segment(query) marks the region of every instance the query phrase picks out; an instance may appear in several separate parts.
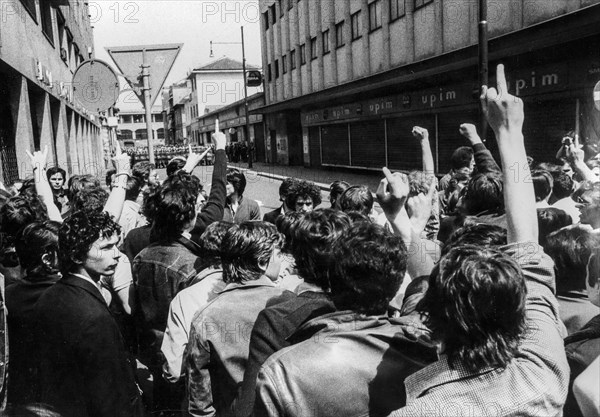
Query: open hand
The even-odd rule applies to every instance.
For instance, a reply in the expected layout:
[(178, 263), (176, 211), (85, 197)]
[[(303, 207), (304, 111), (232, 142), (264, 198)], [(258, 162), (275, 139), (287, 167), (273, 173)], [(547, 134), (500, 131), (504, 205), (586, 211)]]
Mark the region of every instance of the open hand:
[(523, 101), (517, 97), (509, 94), (503, 64), (498, 64), (496, 71), (497, 88), (491, 87), (483, 86), (480, 98), (483, 110), (490, 125), (496, 135), (497, 141), (503, 139), (508, 132), (514, 135), (506, 136), (514, 139), (516, 133), (521, 134), (524, 118), (524, 110)]

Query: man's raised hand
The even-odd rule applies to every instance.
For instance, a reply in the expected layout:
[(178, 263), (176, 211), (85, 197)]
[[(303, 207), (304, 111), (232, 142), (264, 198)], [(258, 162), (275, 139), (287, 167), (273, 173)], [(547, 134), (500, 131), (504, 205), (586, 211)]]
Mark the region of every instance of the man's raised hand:
[(32, 169), (44, 169), (46, 166), (47, 160), (48, 148), (49, 147), (45, 146), (44, 151), (34, 151), (33, 155), (29, 150), (26, 150), (26, 154), (28, 155)]
[(383, 172), (385, 176), (380, 183), (376, 194), (378, 201), (389, 221), (393, 221), (403, 208), (409, 193), (409, 186), (408, 177), (404, 174), (396, 172), (397, 173), (392, 173), (387, 167), (383, 167)]
[[(524, 118), (524, 114), (523, 101), (517, 97), (509, 94), (503, 64), (498, 64), (496, 71), (497, 88), (492, 87), (482, 86), (482, 93), (480, 97), (482, 107), (489, 124), (496, 135), (497, 140), (501, 141), (505, 138), (515, 138), (515, 132), (519, 135), (522, 141), (522, 129)], [(513, 133), (508, 136), (505, 135)]]
[(422, 127), (417, 126), (413, 126), (412, 133), (414, 137), (418, 140), (428, 140), (429, 137), (428, 130)]
[(481, 140), (477, 132), (475, 125), (468, 123), (464, 123), (460, 125), (459, 130), (460, 134), (466, 138), (471, 144), (472, 145), (481, 142)]
[(215, 145), (215, 150), (224, 150), (226, 145), (226, 138), (225, 134), (220, 131), (219, 128), (219, 120), (217, 119), (215, 123), (215, 132), (212, 136), (213, 142)]

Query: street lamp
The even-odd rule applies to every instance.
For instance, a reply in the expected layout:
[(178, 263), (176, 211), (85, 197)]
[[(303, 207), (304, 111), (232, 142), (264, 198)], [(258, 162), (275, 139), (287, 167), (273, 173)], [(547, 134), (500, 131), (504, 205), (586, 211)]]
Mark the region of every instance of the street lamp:
[(248, 109), (247, 79), (246, 66), (245, 50), (244, 37), (244, 29), (241, 25), (241, 42), (216, 42), (210, 41), (210, 57), (213, 58), (214, 56), (213, 48), (213, 44), (218, 45), (241, 45), (242, 49), (242, 56), (244, 91), (244, 98), (245, 120), (245, 137), (248, 143), (248, 168), (251, 169), (253, 168), (253, 149), (252, 142), (250, 138), (250, 131)]

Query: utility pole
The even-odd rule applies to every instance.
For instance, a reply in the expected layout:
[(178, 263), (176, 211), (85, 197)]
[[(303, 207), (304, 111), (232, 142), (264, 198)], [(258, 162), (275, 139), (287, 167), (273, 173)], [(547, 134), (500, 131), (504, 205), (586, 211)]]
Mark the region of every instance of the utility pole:
[(250, 137), (250, 124), (248, 110), (247, 78), (246, 65), (244, 37), (244, 29), (241, 25), (241, 33), (242, 55), (244, 91), (245, 122), (245, 137), (248, 143), (248, 168), (251, 169), (253, 168), (253, 144)]
[(150, 67), (147, 63), (147, 55), (145, 47), (143, 50), (142, 76), (143, 82), (143, 90), (146, 124), (147, 136), (148, 148), (149, 162), (153, 164), (155, 163), (154, 153), (153, 146), (153, 138), (151, 120), (151, 107), (149, 73), (149, 67)]
[[(488, 54), (488, 33), (487, 10), (487, 0), (479, 0), (479, 21), (478, 25), (479, 41), (479, 59), (478, 63), (479, 77), (479, 89), (484, 85), (488, 85), (489, 79)], [(480, 103), (479, 109), (480, 117), (480, 133), (482, 141), (486, 142), (487, 121)], [(505, 94), (508, 92), (498, 92), (501, 94)]]

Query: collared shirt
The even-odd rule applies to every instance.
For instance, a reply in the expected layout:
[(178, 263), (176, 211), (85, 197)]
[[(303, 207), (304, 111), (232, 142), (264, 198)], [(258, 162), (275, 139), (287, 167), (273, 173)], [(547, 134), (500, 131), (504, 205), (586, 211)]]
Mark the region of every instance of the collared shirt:
[(85, 276), (81, 274), (73, 273), (68, 273), (71, 275), (85, 280), (89, 282), (94, 285), (94, 287), (98, 289), (98, 290), (103, 297), (100, 282), (96, 282), (94, 281), (89, 277)]
[(554, 263), (538, 244), (533, 241), (509, 245), (504, 248), (520, 265), (527, 282), (526, 326), (517, 355), (505, 368), (486, 368), (473, 373), (458, 363), (451, 369), (446, 355), (441, 355), (440, 360), (409, 376), (405, 381), (407, 400), (407, 406), (395, 412), (391, 416), (456, 415), (548, 416), (561, 415), (568, 389), (569, 371), (561, 335), (562, 324), (559, 318), (557, 301), (554, 295)]
[(295, 291), (296, 295), (299, 295), (305, 292), (309, 291), (317, 293), (325, 293), (325, 292), (322, 288), (315, 284), (309, 283), (305, 281), (303, 281), (297, 286)]

